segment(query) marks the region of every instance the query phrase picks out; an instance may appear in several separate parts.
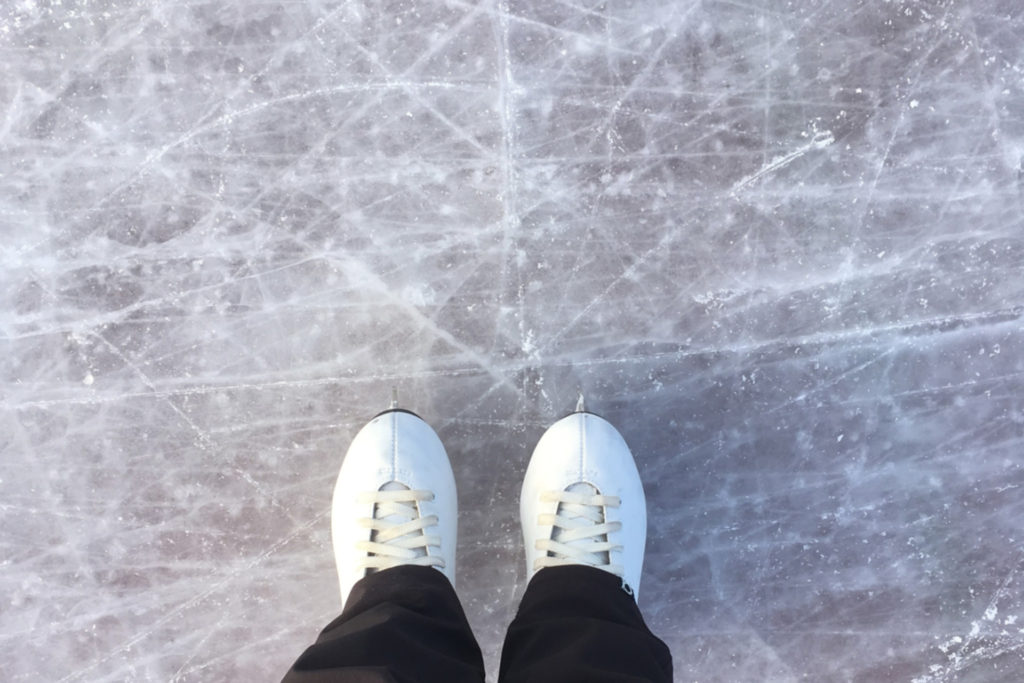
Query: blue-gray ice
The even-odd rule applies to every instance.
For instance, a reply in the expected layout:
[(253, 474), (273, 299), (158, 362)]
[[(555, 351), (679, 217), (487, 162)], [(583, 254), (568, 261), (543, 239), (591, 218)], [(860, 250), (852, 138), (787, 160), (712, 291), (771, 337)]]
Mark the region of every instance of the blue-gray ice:
[(577, 389), (626, 436), (648, 489), (650, 527), (641, 609), (673, 651), (678, 681), (1020, 681), (1024, 660), (1024, 9), (1016, 0), (715, 1), (341, 0), (11, 0), (0, 5), (0, 667), (5, 681), (231, 681), (276, 679), (339, 609), (329, 534), (330, 489), (350, 437), (399, 390), (401, 403), (432, 422), (449, 449), (461, 492), (458, 588), (492, 673), (525, 579), (517, 512), (519, 486), (531, 449), (546, 426), (574, 408)]

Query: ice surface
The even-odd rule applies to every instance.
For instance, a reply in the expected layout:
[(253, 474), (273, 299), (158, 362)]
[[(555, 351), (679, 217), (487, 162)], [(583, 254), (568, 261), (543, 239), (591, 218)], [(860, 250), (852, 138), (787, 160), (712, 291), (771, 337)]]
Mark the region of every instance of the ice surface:
[(276, 680), (338, 609), (329, 530), (330, 489), (349, 438), (399, 388), (403, 404), (432, 422), (449, 448), (461, 493), (459, 590), (492, 672), (525, 579), (516, 503), (528, 455), (546, 425), (571, 410), (581, 388), (590, 408), (617, 424), (636, 454), (649, 497), (650, 531), (641, 609), (673, 651), (678, 681), (1019, 681), (1024, 665), (1024, 188), (1024, 11), (1016, 0), (747, 2), (340, 1), (13, 0), (0, 6), (0, 450), (0, 667), (5, 681)]

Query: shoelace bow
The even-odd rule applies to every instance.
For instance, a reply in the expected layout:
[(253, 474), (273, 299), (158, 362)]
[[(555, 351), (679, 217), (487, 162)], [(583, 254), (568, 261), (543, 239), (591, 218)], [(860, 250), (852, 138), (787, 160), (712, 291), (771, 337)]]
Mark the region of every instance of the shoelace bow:
[(619, 507), (620, 501), (619, 497), (568, 491), (546, 491), (541, 493), (541, 501), (558, 503), (555, 514), (539, 514), (538, 524), (552, 526), (551, 539), (541, 539), (536, 542), (536, 548), (547, 553), (534, 561), (534, 569), (573, 564), (586, 564), (623, 578), (623, 565), (611, 564), (609, 553), (622, 550), (622, 546), (611, 543), (608, 539), (608, 534), (621, 529), (621, 521), (606, 522), (604, 507)]
[(359, 565), (371, 570), (385, 569), (401, 565), (411, 565), (445, 567), (443, 558), (428, 554), (428, 547), (440, 547), (440, 536), (426, 534), (425, 529), (438, 525), (437, 515), (420, 516), (417, 503), (421, 501), (433, 501), (434, 493), (424, 490), (387, 490), (360, 494), (357, 499), (361, 503), (373, 503), (373, 517), (360, 519), (360, 525), (371, 530), (371, 540), (357, 542), (357, 549), (367, 554)]

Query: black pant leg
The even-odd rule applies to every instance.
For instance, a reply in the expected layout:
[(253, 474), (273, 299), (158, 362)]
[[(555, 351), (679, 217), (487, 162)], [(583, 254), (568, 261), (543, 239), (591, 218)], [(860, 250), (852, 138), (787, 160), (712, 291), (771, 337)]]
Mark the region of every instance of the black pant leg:
[(342, 614), (323, 630), (315, 644), (306, 649), (285, 676), (284, 683), (443, 681), (447, 682), (484, 681), (484, 668), (481, 653), (455, 592), (447, 578), (433, 567), (400, 566), (369, 575), (354, 586)]
[(632, 596), (623, 591), (621, 578), (598, 569), (582, 566), (564, 566), (543, 569), (537, 572), (527, 587), (517, 615), (508, 629), (502, 652), (498, 683), (586, 681), (590, 683), (618, 681), (654, 681), (672, 683), (672, 659), (667, 646), (648, 629)]

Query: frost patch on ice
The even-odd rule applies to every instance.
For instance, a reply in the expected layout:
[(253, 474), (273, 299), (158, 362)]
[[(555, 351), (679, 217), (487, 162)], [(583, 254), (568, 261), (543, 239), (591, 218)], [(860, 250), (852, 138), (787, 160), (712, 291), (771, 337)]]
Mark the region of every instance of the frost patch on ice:
[(526, 333), (522, 341), (521, 347), (523, 351), (527, 356), (531, 356), (536, 352), (537, 348), (536, 339), (534, 331), (531, 329), (526, 331)]
[[(928, 665), (928, 674), (911, 679), (913, 683), (936, 683), (955, 680), (959, 673), (974, 667), (982, 662), (989, 661), (1024, 648), (1024, 642), (997, 626), (986, 626), (987, 623), (998, 623), (999, 603), (1006, 600), (1012, 593), (1012, 586), (1017, 571), (1011, 571), (991, 598), (980, 619), (971, 621), (969, 633), (965, 637), (955, 636), (938, 645), (938, 649), (946, 656), (946, 663)], [(1010, 625), (1015, 623), (1017, 619), (1016, 614), (1005, 617), (1002, 625)]]

